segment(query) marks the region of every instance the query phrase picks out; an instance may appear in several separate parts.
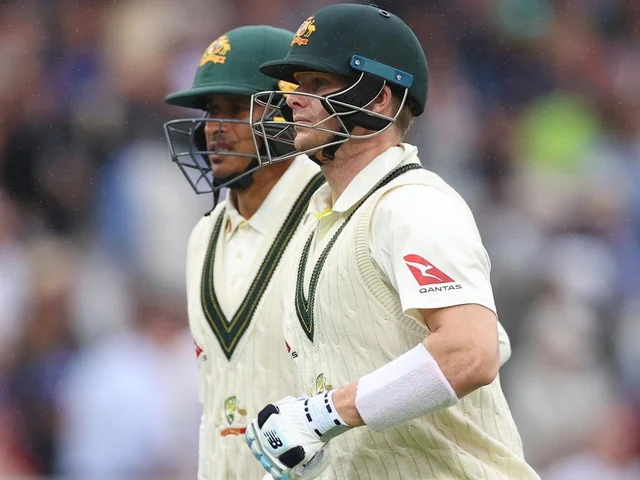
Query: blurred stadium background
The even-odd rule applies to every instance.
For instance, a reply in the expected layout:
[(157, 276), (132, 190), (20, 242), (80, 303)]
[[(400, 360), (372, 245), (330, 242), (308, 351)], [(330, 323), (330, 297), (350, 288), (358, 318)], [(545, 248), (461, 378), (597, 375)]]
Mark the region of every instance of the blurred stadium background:
[[(332, 1), (324, 0), (24, 0), (0, 2), (0, 478), (171, 479), (195, 478), (199, 408), (196, 397), (196, 362), (186, 324), (183, 278), (184, 251), (189, 231), (212, 201), (195, 195), (168, 157), (162, 133), (162, 122), (188, 113), (163, 105), (164, 94), (189, 85), (201, 52), (221, 33), (240, 24), (265, 23), (295, 29), (305, 17)], [(640, 4), (634, 0), (377, 0), (377, 4), (405, 18), (422, 41), (430, 64), (428, 113), (413, 125), (409, 141), (419, 146), (423, 162), (459, 189), (473, 208), (493, 264), (492, 277), (501, 319), (511, 336), (514, 354), (502, 373), (502, 383), (519, 426), (528, 458), (546, 480), (640, 479)]]

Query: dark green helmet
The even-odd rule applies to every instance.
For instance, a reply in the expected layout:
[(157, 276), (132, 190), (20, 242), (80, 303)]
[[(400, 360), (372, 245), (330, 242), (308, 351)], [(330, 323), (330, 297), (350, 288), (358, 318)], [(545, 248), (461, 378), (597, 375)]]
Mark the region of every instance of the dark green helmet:
[(245, 26), (234, 29), (216, 39), (206, 50), (202, 56), (191, 88), (167, 95), (165, 100), (167, 104), (204, 110), (204, 101), (209, 94), (237, 94), (250, 96), (256, 92), (278, 89), (278, 81), (261, 73), (258, 68), (266, 61), (284, 58), (287, 54), (293, 35), (290, 31), (269, 26)]
[[(409, 83), (404, 74), (409, 74), (412, 78), (408, 93), (409, 105), (414, 116), (420, 116), (423, 112), (426, 104), (428, 83), (428, 67), (424, 51), (418, 39), (405, 22), (393, 14), (372, 5), (346, 4), (337, 4), (325, 8), (305, 20), (296, 33), (291, 43), (291, 47), (284, 58), (267, 62), (260, 67), (260, 71), (269, 76), (290, 82), (295, 83), (294, 73), (304, 71), (315, 71), (335, 74), (349, 78), (357, 79), (366, 67), (367, 60), (381, 65), (371, 64), (372, 68), (370, 73), (379, 75), (393, 85), (404, 87)], [(354, 65), (354, 56), (363, 57), (365, 65)]]
[[(259, 70), (259, 66), (266, 61), (283, 58), (287, 54), (294, 32), (269, 26), (256, 25), (236, 28), (219, 37), (206, 50), (200, 60), (191, 88), (170, 94), (164, 99), (168, 104), (206, 111), (206, 102), (209, 96), (214, 94), (233, 95), (246, 95), (248, 99), (255, 93), (266, 90), (283, 90), (290, 87), (283, 82), (264, 75)], [(184, 118), (167, 122), (164, 127), (172, 159), (180, 168), (197, 193), (217, 192), (222, 187), (245, 188), (253, 182), (251, 174), (258, 166), (258, 151), (250, 154), (225, 150), (218, 147), (218, 138), (214, 149), (208, 149), (204, 132), (206, 122), (247, 124), (251, 122), (234, 119), (209, 118), (207, 114), (200, 118)], [(247, 170), (226, 178), (213, 178), (208, 158), (212, 154), (253, 158)], [(285, 144), (279, 144), (271, 148), (285, 148)], [(278, 113), (274, 112), (271, 119)]]
[[(335, 131), (316, 125), (294, 122), (291, 110), (287, 105), (277, 106), (285, 120), (286, 128), (280, 130), (275, 138), (269, 134), (275, 122), (265, 117), (252, 124), (255, 137), (286, 143), (288, 130), (307, 128), (333, 133), (332, 138), (326, 143), (304, 151), (293, 150), (283, 155), (267, 150), (267, 155), (259, 158), (262, 165), (285, 159), (289, 156), (306, 153), (320, 163), (314, 154), (321, 150), (324, 159), (333, 159), (336, 151), (342, 144), (352, 138), (369, 138), (382, 132), (396, 122), (403, 107), (408, 106), (413, 116), (420, 116), (425, 108), (428, 86), (428, 65), (422, 46), (408, 25), (398, 17), (374, 5), (336, 4), (325, 8), (305, 20), (296, 32), (287, 55), (283, 59), (266, 62), (259, 69), (268, 76), (296, 84), (295, 74), (302, 72), (319, 72), (337, 75), (350, 80), (349, 86), (336, 92), (321, 96), (291, 91), (291, 95), (315, 97), (329, 114), (321, 123), (333, 118), (338, 119), (339, 127)], [(392, 117), (376, 113), (367, 108), (385, 87), (389, 87), (395, 96), (400, 99), (399, 107)], [(267, 113), (275, 108), (276, 92), (262, 92), (254, 96), (254, 102), (265, 106)], [(361, 127), (373, 133), (353, 133), (354, 127)]]

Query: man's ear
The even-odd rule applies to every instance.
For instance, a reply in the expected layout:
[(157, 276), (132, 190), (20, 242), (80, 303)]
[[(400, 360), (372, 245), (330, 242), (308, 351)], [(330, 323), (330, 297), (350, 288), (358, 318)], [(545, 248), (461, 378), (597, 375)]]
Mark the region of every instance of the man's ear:
[(386, 84), (380, 93), (373, 102), (369, 105), (369, 109), (374, 112), (383, 114), (386, 112), (391, 112), (393, 103), (392, 96), (392, 92), (389, 86)]

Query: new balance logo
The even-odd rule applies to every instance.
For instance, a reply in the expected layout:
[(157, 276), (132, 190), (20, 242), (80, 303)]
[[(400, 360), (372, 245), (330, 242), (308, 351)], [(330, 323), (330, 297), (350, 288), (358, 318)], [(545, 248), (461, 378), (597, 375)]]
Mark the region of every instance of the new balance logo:
[(425, 259), (418, 255), (410, 254), (403, 257), (407, 266), (420, 286), (448, 283), (454, 283), (454, 280)]
[(283, 446), (283, 441), (279, 438), (275, 432), (270, 430), (270, 431), (263, 432), (263, 433), (267, 439), (270, 446), (275, 450)]

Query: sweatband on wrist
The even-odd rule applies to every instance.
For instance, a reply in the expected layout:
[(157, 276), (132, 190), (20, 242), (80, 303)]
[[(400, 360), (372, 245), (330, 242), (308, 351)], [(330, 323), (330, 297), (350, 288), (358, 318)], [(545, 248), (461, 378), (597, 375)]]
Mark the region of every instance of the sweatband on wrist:
[(326, 441), (350, 429), (346, 423), (338, 413), (333, 402), (333, 390), (322, 394), (316, 395), (305, 400), (304, 405), (304, 411), (309, 427), (321, 440)]
[(358, 383), (355, 402), (357, 410), (367, 426), (375, 431), (380, 431), (400, 425), (412, 419), (444, 409), (456, 404), (459, 399), (437, 363), (422, 343), (373, 372), (362, 377)]

